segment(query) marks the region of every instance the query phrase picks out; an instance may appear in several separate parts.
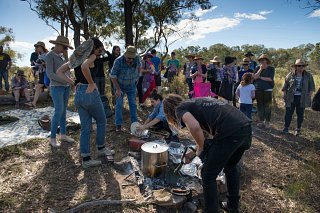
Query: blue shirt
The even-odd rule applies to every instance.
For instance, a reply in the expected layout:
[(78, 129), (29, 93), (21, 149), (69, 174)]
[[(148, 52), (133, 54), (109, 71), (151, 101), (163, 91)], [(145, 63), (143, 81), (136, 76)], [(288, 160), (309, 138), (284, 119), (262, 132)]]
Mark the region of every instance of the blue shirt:
[(157, 119), (158, 119), (163, 122), (167, 122), (167, 120), (163, 110), (163, 104), (161, 100), (159, 105), (155, 106), (153, 112), (147, 117), (152, 120), (156, 118)]
[(160, 58), (156, 56), (155, 56), (151, 58), (151, 61), (154, 65), (156, 72), (159, 73), (159, 66), (161, 62)]
[(119, 56), (115, 61), (110, 74), (110, 77), (118, 80), (119, 85), (121, 89), (130, 89), (135, 88), (137, 80), (138, 80), (139, 76), (140, 61), (138, 57), (135, 58), (131, 66), (128, 65), (124, 56)]

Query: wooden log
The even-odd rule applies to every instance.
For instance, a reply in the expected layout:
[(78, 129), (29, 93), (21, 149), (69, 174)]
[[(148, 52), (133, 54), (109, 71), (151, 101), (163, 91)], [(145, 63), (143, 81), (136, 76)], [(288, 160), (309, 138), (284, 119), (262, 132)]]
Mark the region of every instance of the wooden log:
[[(15, 104), (15, 98), (11, 95), (0, 95), (0, 105), (11, 105)], [(50, 97), (48, 91), (44, 91), (46, 92), (41, 93), (39, 97), (38, 102), (43, 102), (48, 101)], [(19, 102), (22, 103), (22, 104), (27, 102), (28, 101), (24, 98), (26, 97), (20, 97), (20, 98)], [(33, 96), (30, 97), (31, 101), (33, 100)]]
[(124, 200), (99, 200), (86, 202), (79, 205), (75, 207), (65, 211), (56, 211), (52, 209), (49, 209), (48, 212), (53, 213), (72, 213), (79, 212), (80, 210), (92, 208), (99, 206), (102, 207), (100, 206), (118, 205), (126, 204), (135, 205), (142, 205), (151, 204), (149, 203), (136, 203), (137, 199), (128, 199)]

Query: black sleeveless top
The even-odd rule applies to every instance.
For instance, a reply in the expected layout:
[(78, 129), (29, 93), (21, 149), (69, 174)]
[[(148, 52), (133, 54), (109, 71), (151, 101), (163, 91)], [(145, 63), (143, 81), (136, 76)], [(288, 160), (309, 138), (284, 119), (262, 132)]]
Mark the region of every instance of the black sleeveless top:
[[(79, 66), (74, 69), (75, 73), (75, 75), (76, 79), (75, 84), (81, 83), (84, 84), (88, 84), (88, 83), (85, 77), (82, 72), (81, 67), (81, 65)], [(97, 68), (96, 66), (92, 68), (90, 68), (90, 71), (93, 82), (95, 82), (95, 78), (97, 73)]]

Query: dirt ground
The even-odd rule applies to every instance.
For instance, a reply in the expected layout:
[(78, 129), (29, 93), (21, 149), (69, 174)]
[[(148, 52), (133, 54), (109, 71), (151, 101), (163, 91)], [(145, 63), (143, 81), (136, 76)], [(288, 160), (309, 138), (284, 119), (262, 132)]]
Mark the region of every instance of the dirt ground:
[[(81, 166), (81, 160), (79, 154), (79, 131), (75, 132), (70, 132), (77, 142), (73, 145), (64, 143), (59, 149), (54, 149), (49, 146), (47, 139), (30, 141), (24, 144), (4, 148), (0, 150), (0, 212), (48, 212), (48, 210), (65, 211), (87, 201), (98, 200), (112, 200), (137, 199), (137, 201), (143, 201), (138, 188), (134, 186), (122, 188), (123, 178), (127, 175), (119, 173), (115, 166), (105, 164), (100, 167), (83, 170)], [(319, 127), (320, 113), (307, 110), (302, 135), (298, 137), (291, 135), (283, 135), (281, 131), (283, 126), (283, 120), (284, 109), (274, 109), (271, 129), (260, 129), (254, 124), (253, 131), (254, 135), (251, 149), (247, 151), (243, 159), (243, 165), (241, 171), (241, 212), (320, 212), (320, 152), (320, 138)], [(120, 134), (115, 132), (115, 127), (113, 123), (113, 118), (108, 121), (108, 128), (106, 136), (107, 145), (116, 150), (115, 159), (117, 163), (127, 156), (129, 150), (128, 146), (129, 130), (129, 114), (127, 109), (124, 113), (126, 131)], [(180, 212), (175, 210), (156, 210), (155, 206), (139, 205), (141, 206), (127, 205), (109, 206), (87, 209), (81, 212)], [(144, 120), (151, 107), (139, 112), (139, 118)], [(95, 147), (92, 139), (92, 147), (93, 158), (95, 158)], [(188, 134), (181, 133), (180, 138), (190, 138)], [(296, 127), (294, 119), (291, 127)]]

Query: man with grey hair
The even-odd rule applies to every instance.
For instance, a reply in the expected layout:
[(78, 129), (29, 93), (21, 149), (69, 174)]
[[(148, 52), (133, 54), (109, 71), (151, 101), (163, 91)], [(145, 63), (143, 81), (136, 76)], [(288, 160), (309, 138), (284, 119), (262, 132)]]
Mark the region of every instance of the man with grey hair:
[(128, 98), (128, 101), (130, 113), (131, 123), (138, 122), (136, 108), (137, 110), (136, 101), (136, 84), (139, 77), (140, 69), (140, 62), (139, 58), (136, 53), (136, 48), (133, 46), (128, 46), (123, 56), (118, 57), (115, 61), (112, 69), (110, 75), (113, 84), (115, 89), (116, 98), (115, 117), (116, 131), (121, 131), (121, 126), (123, 121), (122, 116), (122, 112), (124, 95), (126, 94)]
[(8, 75), (8, 71), (11, 67), (12, 66), (12, 62), (10, 56), (7, 54), (3, 52), (3, 47), (1, 44), (0, 49), (0, 90), (2, 90), (2, 79), (4, 79), (5, 85), (5, 89), (8, 93), (9, 91), (9, 84)]

